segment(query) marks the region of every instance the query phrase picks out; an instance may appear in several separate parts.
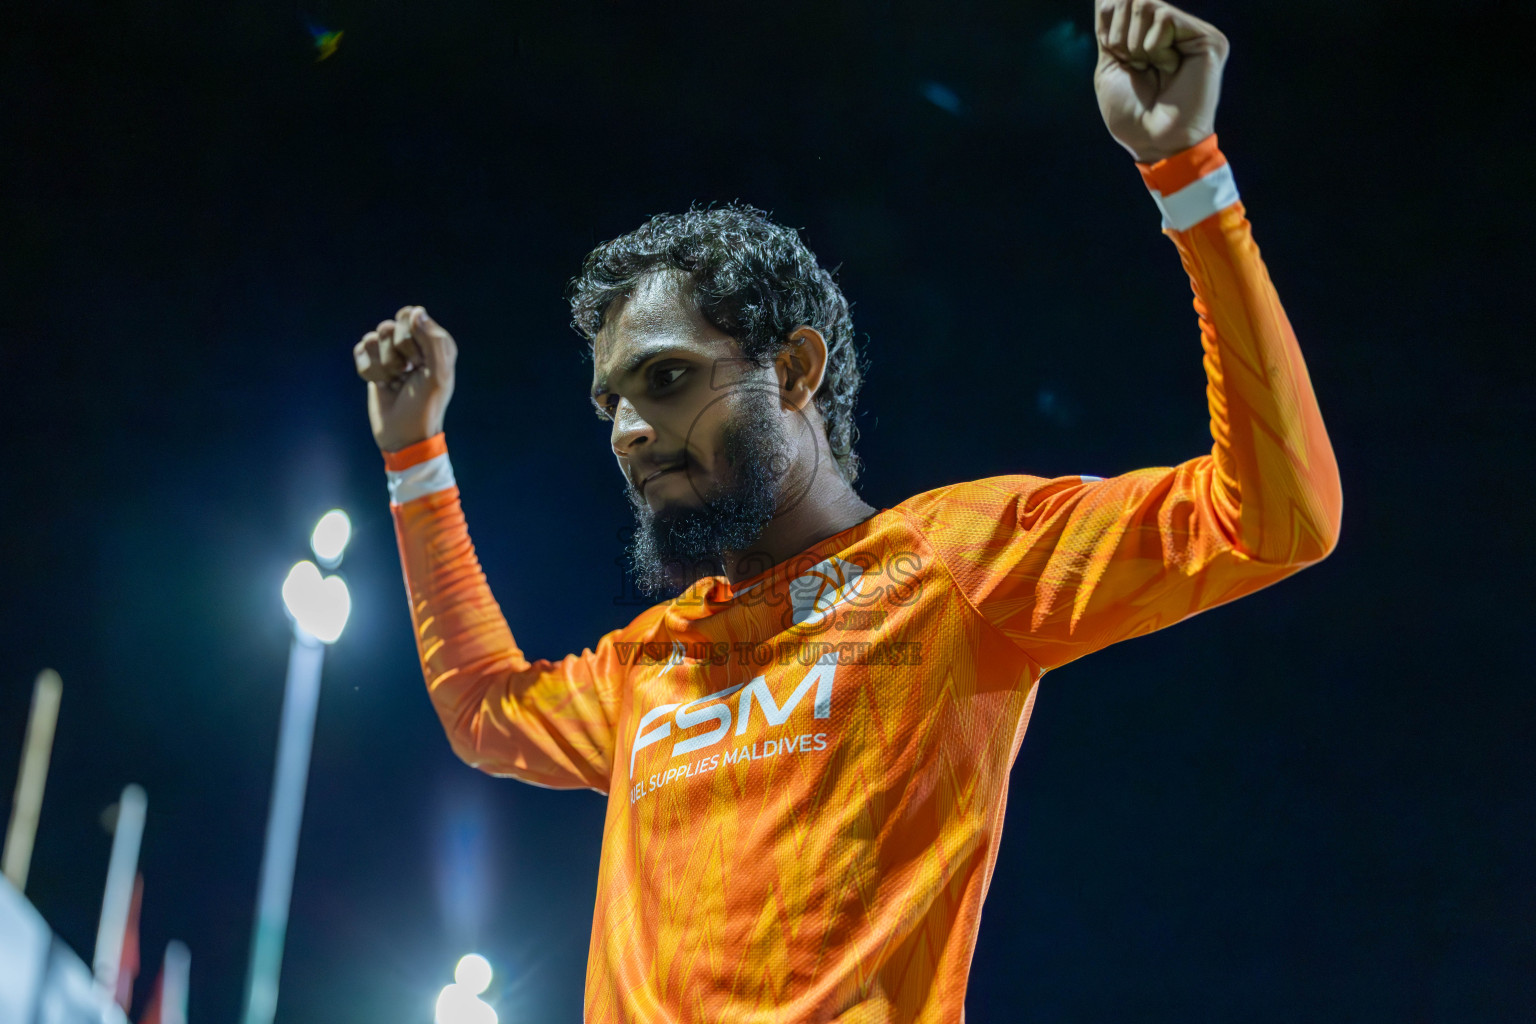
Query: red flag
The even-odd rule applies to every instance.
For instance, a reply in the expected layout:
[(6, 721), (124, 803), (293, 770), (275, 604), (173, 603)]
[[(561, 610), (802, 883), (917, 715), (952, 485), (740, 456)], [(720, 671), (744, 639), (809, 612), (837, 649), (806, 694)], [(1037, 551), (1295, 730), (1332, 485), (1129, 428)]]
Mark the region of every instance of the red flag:
[(142, 873), (136, 873), (132, 898), (124, 936), (115, 995), (116, 1002), (126, 1011), (130, 1008), (134, 983), (140, 966), (139, 921), (143, 886)]

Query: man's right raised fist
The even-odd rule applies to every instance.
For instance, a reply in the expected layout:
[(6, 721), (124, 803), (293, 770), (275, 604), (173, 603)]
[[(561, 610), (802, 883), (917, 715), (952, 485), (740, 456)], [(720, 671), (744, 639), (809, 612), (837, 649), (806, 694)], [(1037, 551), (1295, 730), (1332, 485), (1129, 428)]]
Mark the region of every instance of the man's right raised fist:
[(445, 412), (453, 392), (457, 347), (451, 335), (428, 316), (423, 307), (405, 306), (390, 320), (383, 321), (353, 347), (357, 373), (368, 382), (368, 412), (373, 435), (381, 451), (394, 452), (442, 432)]

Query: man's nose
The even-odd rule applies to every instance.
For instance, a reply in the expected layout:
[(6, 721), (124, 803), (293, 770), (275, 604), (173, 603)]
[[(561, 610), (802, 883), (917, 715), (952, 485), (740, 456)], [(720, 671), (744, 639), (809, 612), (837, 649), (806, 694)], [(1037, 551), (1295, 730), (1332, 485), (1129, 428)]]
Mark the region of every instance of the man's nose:
[(635, 452), (636, 446), (653, 442), (655, 438), (654, 430), (627, 399), (620, 398), (614, 412), (614, 424), (611, 435), (611, 442), (614, 453), (620, 458), (628, 458)]

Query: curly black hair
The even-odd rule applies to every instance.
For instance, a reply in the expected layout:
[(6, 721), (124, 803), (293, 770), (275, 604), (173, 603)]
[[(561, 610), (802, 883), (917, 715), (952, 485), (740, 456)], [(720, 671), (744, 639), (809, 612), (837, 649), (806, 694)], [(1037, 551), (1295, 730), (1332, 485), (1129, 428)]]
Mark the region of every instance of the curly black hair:
[(749, 360), (766, 369), (794, 329), (807, 324), (821, 333), (828, 347), (827, 368), (815, 399), (839, 473), (851, 485), (858, 477), (861, 463), (853, 447), (858, 435), (853, 420), (857, 396), (863, 382), (864, 361), (856, 343), (849, 304), (829, 271), (823, 269), (795, 230), (772, 221), (766, 212), (738, 201), (718, 206), (693, 207), (684, 213), (655, 215), (637, 229), (601, 244), (589, 253), (568, 289), (573, 328), (593, 345), (610, 302), (630, 292), (650, 272), (671, 269), (689, 275), (698, 307), (709, 323), (733, 337)]

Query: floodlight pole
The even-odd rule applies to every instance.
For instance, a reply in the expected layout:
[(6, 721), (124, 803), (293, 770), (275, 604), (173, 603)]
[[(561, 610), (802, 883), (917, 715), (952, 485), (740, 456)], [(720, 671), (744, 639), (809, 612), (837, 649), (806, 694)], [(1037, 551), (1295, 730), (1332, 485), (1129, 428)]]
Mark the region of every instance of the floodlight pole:
[(324, 645), (295, 622), (285, 689), (278, 751), (254, 928), (243, 1024), (272, 1024), (277, 1003), (278, 985), (310, 759), (324, 656)]

